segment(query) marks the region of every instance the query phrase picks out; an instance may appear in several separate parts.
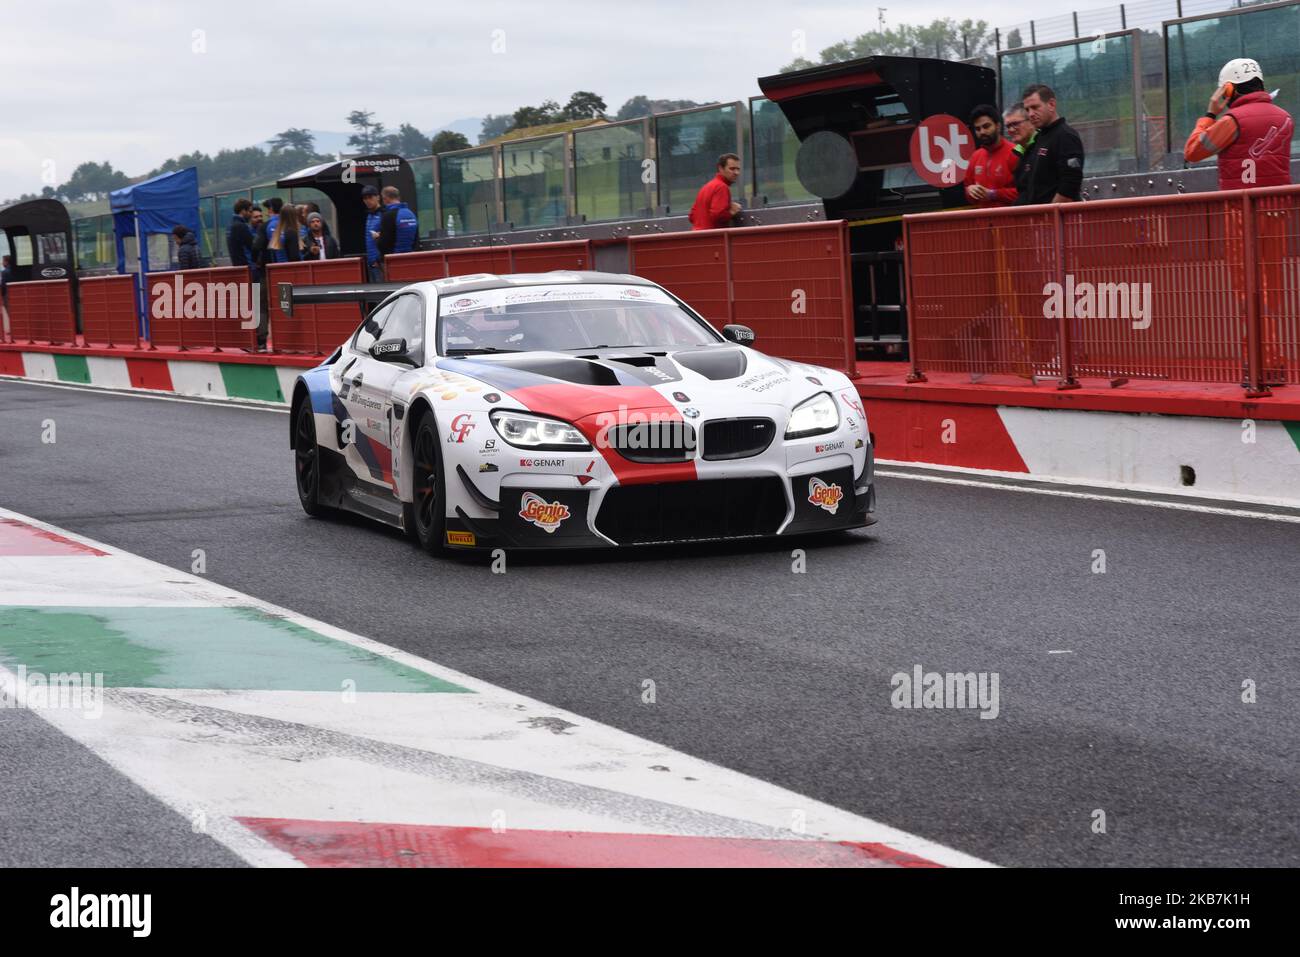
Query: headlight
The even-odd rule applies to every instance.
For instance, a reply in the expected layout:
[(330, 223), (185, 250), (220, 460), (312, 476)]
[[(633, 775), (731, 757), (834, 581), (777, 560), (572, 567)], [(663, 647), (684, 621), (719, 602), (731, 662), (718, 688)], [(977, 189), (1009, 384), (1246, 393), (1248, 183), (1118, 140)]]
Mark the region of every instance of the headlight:
[(542, 450), (568, 450), (572, 451), (587, 450), (591, 448), (587, 440), (574, 426), (561, 421), (523, 413), (498, 410), (490, 413), (490, 419), (498, 434), (508, 443), (517, 447)]
[(827, 393), (819, 393), (795, 407), (791, 414), (784, 439), (794, 439), (831, 432), (838, 428), (840, 423), (839, 413), (834, 399)]

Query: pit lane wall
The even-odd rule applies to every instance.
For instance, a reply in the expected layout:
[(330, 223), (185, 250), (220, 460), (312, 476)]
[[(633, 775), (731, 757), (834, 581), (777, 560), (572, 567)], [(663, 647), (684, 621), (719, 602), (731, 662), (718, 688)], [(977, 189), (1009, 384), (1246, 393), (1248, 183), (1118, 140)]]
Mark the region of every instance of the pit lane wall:
[(170, 394), (189, 397), (286, 405), (296, 378), (303, 370), (320, 364), (320, 357), (306, 357), (208, 353), (201, 358), (136, 351), (127, 356), (108, 350), (90, 350), (79, 348), (40, 347), (41, 351), (0, 344), (0, 375), (37, 381), (120, 390)]
[[(871, 386), (860, 386), (880, 467), (901, 463), (1010, 475), (1138, 491), (1147, 491), (1300, 508), (1300, 407), (1287, 410), (1288, 419), (1243, 415), (1236, 417), (1052, 408), (873, 397)], [(1274, 416), (1282, 410), (1269, 410), (1263, 415)]]

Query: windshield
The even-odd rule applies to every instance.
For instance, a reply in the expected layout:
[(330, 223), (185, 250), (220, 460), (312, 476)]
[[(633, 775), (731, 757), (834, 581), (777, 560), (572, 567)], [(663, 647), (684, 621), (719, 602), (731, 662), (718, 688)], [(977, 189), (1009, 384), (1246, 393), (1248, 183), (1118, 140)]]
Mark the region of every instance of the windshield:
[(603, 348), (681, 348), (719, 342), (717, 336), (663, 291), (653, 287), (606, 284), (560, 285), (556, 284), (499, 288), (439, 298), (439, 353), (446, 355), (480, 352), (549, 350), (558, 351)]

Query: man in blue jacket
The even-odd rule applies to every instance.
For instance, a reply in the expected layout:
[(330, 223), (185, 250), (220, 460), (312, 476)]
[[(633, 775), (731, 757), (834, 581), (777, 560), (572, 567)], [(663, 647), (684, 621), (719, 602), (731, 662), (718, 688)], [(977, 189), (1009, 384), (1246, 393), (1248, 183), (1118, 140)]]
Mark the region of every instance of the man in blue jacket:
[(367, 210), (365, 222), (364, 246), (368, 277), (371, 282), (383, 282), (382, 268), (380, 262), (381, 256), (378, 245), (383, 210), (381, 206), (379, 191), (376, 187), (368, 185), (362, 188), (362, 200)]
[(409, 252), (414, 249), (418, 232), (418, 220), (416, 214), (405, 203), (400, 201), (400, 192), (396, 187), (387, 186), (381, 191), (384, 205), (377, 242), (381, 256), (397, 253)]

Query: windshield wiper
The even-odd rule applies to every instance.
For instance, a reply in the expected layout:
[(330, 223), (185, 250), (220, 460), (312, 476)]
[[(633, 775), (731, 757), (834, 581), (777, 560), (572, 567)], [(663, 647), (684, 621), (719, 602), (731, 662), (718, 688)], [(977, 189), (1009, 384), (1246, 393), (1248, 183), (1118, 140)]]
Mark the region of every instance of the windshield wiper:
[(503, 353), (516, 353), (522, 350), (493, 347), (473, 347), (475, 348), (451, 349), (447, 350), (445, 355), (449, 357), (464, 356), (480, 354)]

